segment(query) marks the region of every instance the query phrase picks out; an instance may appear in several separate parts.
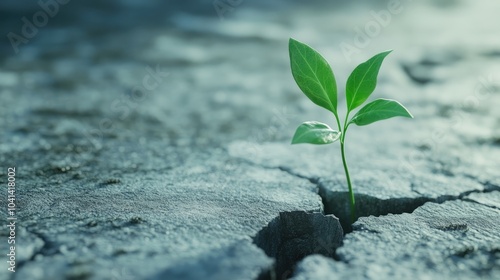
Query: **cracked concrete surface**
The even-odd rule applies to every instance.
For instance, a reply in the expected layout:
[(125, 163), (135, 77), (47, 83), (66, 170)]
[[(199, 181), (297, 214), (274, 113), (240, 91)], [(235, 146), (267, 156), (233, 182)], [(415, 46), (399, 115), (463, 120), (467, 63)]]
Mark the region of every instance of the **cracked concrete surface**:
[[(500, 60), (496, 2), (469, 3), (462, 1), (410, 1), (375, 38), (348, 59), (339, 47), (342, 42), (353, 42), (353, 27), (362, 27), (386, 4), (318, 4), (246, 2), (220, 21), (211, 3), (175, 4), (157, 0), (142, 4), (114, 1), (104, 4), (95, 0), (70, 4), (15, 55), (8, 44), (1, 42), (0, 109), (0, 184), (6, 185), (6, 166), (17, 166), (18, 227), (17, 272), (13, 274), (0, 267), (0, 279), (218, 279), (401, 279), (499, 279), (500, 176), (498, 172), (500, 153), (500, 75)], [(360, 218), (352, 227), (347, 219), (347, 192), (338, 146), (289, 145), (294, 130), (302, 121), (313, 120), (333, 123), (329, 112), (318, 109), (299, 92), (288, 69), (287, 37), (300, 39), (320, 50), (332, 64), (339, 85), (339, 109), (343, 115), (343, 83), (354, 66), (372, 54), (389, 48), (394, 50), (383, 65), (374, 97), (394, 98), (406, 105), (416, 118), (412, 120), (396, 119), (363, 127), (353, 127), (347, 136), (347, 154)], [(21, 28), (19, 19), (36, 11), (36, 6), (14, 6), (0, 28), (5, 33)], [(136, 91), (154, 70), (158, 84), (150, 90)], [(0, 252), (7, 251), (7, 243), (0, 240)], [(6, 239), (6, 231), (0, 231), (0, 239)], [(1, 195), (0, 203), (5, 206), (6, 196)], [(5, 218), (7, 210), (2, 206), (0, 213)]]
[(275, 274), (281, 278), (285, 278), (291, 276), (295, 264), (306, 256), (314, 254), (321, 254), (327, 257), (334, 257), (335, 250), (342, 245), (343, 234), (343, 230), (338, 219), (332, 215), (324, 215), (320, 213), (308, 213), (301, 211), (295, 211), (293, 212), (282, 212), (278, 217), (274, 219), (253, 238), (255, 244), (264, 251), (267, 255), (273, 257), (276, 261), (275, 266)]
[[(349, 278), (354, 279), (433, 279), (437, 277), (447, 279), (497, 279), (500, 274), (500, 228), (499, 219), (500, 211), (477, 203), (456, 200), (444, 202), (443, 204), (427, 203), (410, 214), (392, 215), (362, 218), (353, 225), (354, 231), (345, 237), (343, 246), (337, 250), (338, 261), (315, 255), (308, 257), (299, 264), (293, 279), (332, 279), (332, 275), (339, 279)], [(486, 193), (480, 196), (487, 197)]]
[[(23, 221), (21, 227), (27, 235), (20, 233), (18, 239), (20, 244), (31, 243), (30, 233), (42, 241), (34, 250), (29, 246), (19, 246), (19, 252), (29, 256), (19, 264), (19, 270), (15, 275), (17, 279), (56, 279), (60, 277), (80, 277), (101, 278), (113, 267), (113, 273), (131, 278), (154, 277), (154, 271), (163, 271), (157, 279), (177, 279), (176, 275), (191, 275), (191, 279), (198, 279), (200, 271), (190, 274), (191, 269), (181, 270), (179, 263), (198, 261), (204, 263), (205, 255), (218, 248), (229, 257), (235, 249), (235, 258), (243, 258), (228, 266), (233, 268), (231, 276), (243, 279), (253, 279), (272, 265), (272, 261), (259, 249), (250, 242), (250, 236), (256, 235), (258, 231), (280, 212), (295, 210), (314, 212), (322, 211), (321, 201), (314, 191), (315, 186), (304, 180), (300, 180), (278, 170), (268, 171), (241, 164), (230, 170), (219, 164), (201, 161), (186, 168), (179, 167), (163, 175), (148, 174), (137, 178), (136, 174), (122, 175), (119, 183), (104, 186), (96, 180), (78, 180), (50, 190), (52, 203), (47, 205), (42, 199), (47, 196), (47, 190), (34, 190), (22, 194), (18, 219)], [(226, 249), (238, 240), (249, 243), (246, 248)], [(209, 279), (219, 279), (217, 270), (205, 273), (216, 273)], [(223, 271), (229, 268), (222, 264)], [(90, 189), (81, 186), (95, 186)]]

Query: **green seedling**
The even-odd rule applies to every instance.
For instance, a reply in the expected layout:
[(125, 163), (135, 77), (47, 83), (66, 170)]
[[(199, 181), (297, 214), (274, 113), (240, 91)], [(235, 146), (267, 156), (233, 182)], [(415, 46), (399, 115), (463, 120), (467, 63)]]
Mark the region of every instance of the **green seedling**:
[(367, 104), (356, 112), (353, 117), (349, 119), (350, 114), (367, 100), (376, 87), (379, 70), (384, 59), (391, 51), (386, 51), (378, 54), (357, 66), (350, 75), (346, 84), (346, 94), (347, 112), (342, 126), (337, 111), (337, 89), (335, 77), (329, 64), (319, 53), (307, 45), (290, 38), (289, 43), (289, 51), (292, 75), (302, 92), (315, 104), (333, 113), (339, 130), (335, 130), (326, 124), (315, 121), (304, 122), (298, 127), (292, 139), (292, 144), (306, 143), (311, 144), (330, 144), (340, 140), (340, 146), (342, 161), (348, 186), (351, 215), (351, 222), (356, 221), (355, 200), (345, 154), (346, 132), (351, 124), (362, 126), (386, 119), (398, 116), (402, 117), (413, 118), (410, 112), (397, 101), (388, 99), (377, 99)]

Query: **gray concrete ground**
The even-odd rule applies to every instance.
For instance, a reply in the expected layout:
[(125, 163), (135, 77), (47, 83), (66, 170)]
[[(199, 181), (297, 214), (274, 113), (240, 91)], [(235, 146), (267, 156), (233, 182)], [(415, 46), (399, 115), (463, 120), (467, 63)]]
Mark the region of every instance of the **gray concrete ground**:
[[(0, 231), (1, 279), (285, 279), (500, 279), (500, 163), (500, 40), (496, 1), (392, 1), (380, 3), (341, 4), (249, 1), (233, 2), (231, 7), (200, 1), (195, 4), (177, 4), (154, 1), (148, 4), (89, 1), (60, 5), (57, 13), (15, 52), (8, 39), (1, 44), (0, 93), (0, 181), (5, 191), (0, 195), (2, 224), (7, 226), (7, 167), (16, 167), (16, 273), (8, 272), (9, 230)], [(374, 97), (396, 98), (408, 107), (416, 119), (394, 119), (364, 127), (351, 127), (347, 137), (347, 154), (357, 201), (358, 222), (351, 226), (348, 219), (347, 190), (337, 143), (327, 146), (289, 145), (292, 134), (301, 121), (314, 120), (335, 124), (332, 116), (302, 96), (290, 73), (287, 46), (289, 36), (304, 41), (320, 51), (331, 64), (339, 84), (341, 116), (344, 112), (344, 83), (353, 67), (381, 50), (394, 49), (382, 67)], [(31, 20), (42, 7), (2, 4), (4, 23), (0, 30), (23, 35), (23, 16)]]

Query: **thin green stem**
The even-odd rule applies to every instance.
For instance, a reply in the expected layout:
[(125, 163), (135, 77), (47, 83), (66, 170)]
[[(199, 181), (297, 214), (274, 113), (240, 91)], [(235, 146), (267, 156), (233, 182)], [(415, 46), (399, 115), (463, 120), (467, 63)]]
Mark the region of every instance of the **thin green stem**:
[(335, 113), (334, 114), (338, 127), (338, 129), (342, 134), (342, 129), (338, 115)]
[(337, 122), (338, 128), (341, 133), (340, 142), (341, 148), (341, 152), (342, 160), (346, 177), (347, 183), (348, 184), (349, 196), (351, 215), (351, 223), (354, 223), (356, 219), (355, 199), (348, 168), (345, 155), (345, 144), (344, 139), (345, 141), (346, 132), (349, 126), (348, 119), (350, 111), (348, 111), (346, 115), (345, 121), (344, 124), (343, 129), (342, 129), (340, 121), (337, 115), (338, 114), (334, 114), (335, 117)]
[(342, 142), (340, 143), (341, 147), (341, 152), (343, 164), (349, 191), (350, 208), (351, 212), (351, 222), (354, 223), (356, 219), (355, 203), (355, 199), (352, 186), (348, 168), (346, 161), (345, 154), (344, 143)]
[(348, 119), (350, 111), (348, 111), (345, 119), (344, 126), (341, 137), (341, 155), (345, 173), (348, 186), (351, 215), (351, 223), (354, 223), (356, 219), (356, 214), (355, 199), (348, 168), (345, 155), (345, 142), (346, 132), (349, 126)]

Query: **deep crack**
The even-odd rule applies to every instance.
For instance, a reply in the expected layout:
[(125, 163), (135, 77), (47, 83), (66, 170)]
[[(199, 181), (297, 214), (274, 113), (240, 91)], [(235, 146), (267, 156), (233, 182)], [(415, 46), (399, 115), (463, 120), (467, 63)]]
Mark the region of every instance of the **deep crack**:
[[(442, 195), (435, 198), (425, 197), (425, 195), (416, 190), (412, 183), (410, 186), (412, 192), (418, 195), (418, 197), (406, 197), (382, 199), (359, 193), (355, 193), (357, 218), (372, 216), (381, 216), (391, 214), (413, 213), (413, 211), (427, 202), (442, 203), (446, 201), (459, 200), (463, 200), (470, 201), (464, 198), (473, 193), (486, 193), (494, 191), (500, 191), (500, 186), (487, 181), (485, 182), (479, 182), (484, 186), (484, 190), (472, 190), (463, 192), (458, 195)], [(254, 166), (267, 169), (278, 169), (300, 179), (305, 179), (318, 187), (318, 194), (321, 198), (324, 210), (324, 214), (332, 214), (339, 218), (342, 227), (345, 234), (352, 232), (352, 224), (350, 220), (349, 198), (347, 191), (331, 191), (321, 182), (320, 177), (310, 177), (294, 172), (291, 168), (284, 166), (268, 166), (255, 163), (246, 159), (241, 159)], [(476, 201), (471, 201), (480, 204), (482, 204)]]
[[(442, 195), (434, 198), (425, 196), (425, 194), (421, 193), (411, 185), (411, 190), (418, 197), (406, 197), (383, 199), (364, 194), (355, 193), (357, 213), (358, 218), (370, 216), (382, 216), (390, 214), (394, 214), (411, 213), (424, 204), (430, 202), (441, 204), (447, 201), (459, 200), (468, 201), (484, 205), (481, 203), (467, 198), (468, 195), (475, 193), (487, 193), (496, 191), (500, 191), (500, 186), (488, 181), (484, 182), (480, 182), (485, 188), (481, 190), (471, 190), (463, 192), (457, 195)], [(292, 276), (296, 263), (308, 255), (319, 253), (337, 261), (345, 262), (336, 255), (337, 250), (342, 244), (335, 246), (334, 250), (326, 251), (326, 253), (314, 252), (315, 246), (292, 246), (291, 248), (306, 250), (306, 253), (291, 255), (278, 249), (282, 242), (280, 235), (289, 231), (291, 229), (281, 229), (276, 222), (280, 217), (277, 217), (266, 227), (261, 230), (254, 238), (254, 243), (259, 247), (265, 251), (267, 255), (276, 259), (276, 264), (274, 268), (274, 273), (265, 275), (274, 275), (270, 277), (259, 278), (259, 280), (278, 279), (285, 279)], [(318, 194), (321, 198), (325, 215), (332, 214), (339, 219), (344, 236), (348, 234), (353, 230), (350, 218), (349, 200), (347, 191), (333, 191), (327, 188), (322, 182), (319, 177), (309, 177), (296, 173), (290, 168), (283, 166), (267, 166), (244, 160), (252, 165), (267, 169), (278, 169), (300, 179), (305, 179), (317, 186)], [(292, 240), (298, 242), (303, 239), (298, 237)], [(302, 223), (292, 223), (296, 226)], [(320, 214), (318, 213), (308, 213), (311, 214)], [(485, 205), (494, 208), (496, 207)]]
[[(474, 193), (487, 193), (500, 190), (500, 187), (488, 182), (482, 182), (485, 187), (483, 190), (471, 190), (463, 192), (457, 195), (442, 195), (435, 198), (427, 197), (420, 193), (412, 189), (412, 191), (421, 197), (407, 197), (382, 199), (363, 194), (355, 193), (357, 217), (378, 216), (393, 214), (411, 213), (427, 202), (432, 202), (440, 204), (447, 201), (460, 200), (470, 201), (467, 196)], [(323, 202), (325, 214), (332, 214), (338, 217), (346, 234), (352, 232), (352, 225), (350, 221), (350, 211), (348, 201), (348, 191), (333, 191), (320, 182), (319, 184), (319, 193)], [(477, 201), (472, 201), (480, 204)]]
[(253, 242), (269, 256), (276, 260), (275, 267), (275, 276), (279, 279), (286, 279), (293, 275), (295, 264), (308, 255), (319, 254), (335, 259), (335, 253), (337, 248), (341, 246), (343, 238), (343, 231), (338, 219), (332, 215), (324, 215), (321, 213), (309, 213), (302, 211), (294, 211), (292, 212), (282, 212), (265, 227), (253, 238)]

